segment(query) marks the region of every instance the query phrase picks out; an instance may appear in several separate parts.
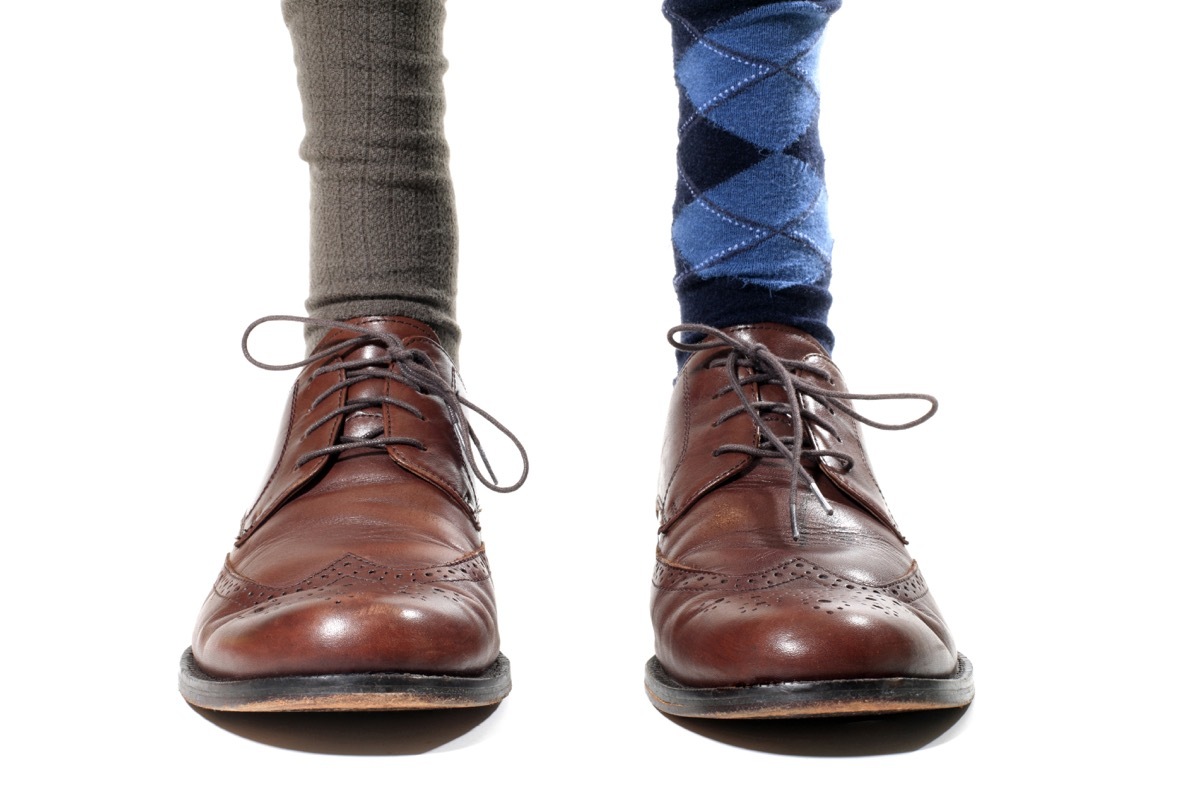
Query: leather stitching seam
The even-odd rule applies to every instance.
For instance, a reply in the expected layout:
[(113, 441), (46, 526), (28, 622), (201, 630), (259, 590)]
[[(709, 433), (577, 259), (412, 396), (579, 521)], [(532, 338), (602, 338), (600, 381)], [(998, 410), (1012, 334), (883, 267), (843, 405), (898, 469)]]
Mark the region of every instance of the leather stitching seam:
[[(721, 591), (727, 594), (736, 594), (771, 589), (805, 579), (828, 588), (864, 589), (880, 591), (907, 602), (912, 602), (928, 595), (928, 587), (916, 565), (904, 576), (894, 581), (877, 585), (855, 582), (803, 559), (795, 559), (755, 574), (737, 575), (724, 575), (712, 571), (693, 570), (659, 561), (652, 584), (660, 591), (685, 592)], [(701, 579), (705, 585), (693, 587), (683, 585), (695, 578)], [(801, 566), (805, 568), (803, 574), (796, 574), (794, 570)], [(791, 572), (786, 578), (779, 573)]]
[[(373, 581), (346, 571), (350, 562), (367, 569), (369, 573), (381, 570), (394, 579), (388, 583), (400, 582), (406, 585), (427, 585), (437, 583), (471, 582), (478, 583), (490, 579), (490, 570), (485, 553), (481, 548), (459, 560), (423, 568), (399, 570), (349, 553), (309, 576), (286, 586), (269, 586), (242, 576), (234, 571), (232, 567), (226, 566), (213, 588), (214, 593), (230, 601), (246, 603), (240, 596), (268, 595), (261, 599), (253, 601), (254, 605), (277, 596), (297, 593), (303, 590), (328, 587), (344, 579), (349, 579), (376, 585), (383, 580)], [(463, 572), (463, 577), (435, 577), (435, 572)]]

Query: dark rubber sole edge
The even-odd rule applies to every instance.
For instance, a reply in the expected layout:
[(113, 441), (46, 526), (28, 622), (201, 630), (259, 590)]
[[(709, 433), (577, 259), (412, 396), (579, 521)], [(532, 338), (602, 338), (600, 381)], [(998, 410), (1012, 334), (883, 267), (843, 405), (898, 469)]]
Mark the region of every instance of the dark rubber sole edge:
[(645, 687), (649, 699), (660, 712), (675, 716), (720, 719), (767, 719), (846, 716), (901, 713), (915, 711), (956, 708), (968, 705), (974, 697), (973, 670), (971, 662), (960, 653), (955, 673), (945, 678), (902, 677), (874, 679), (846, 679), (707, 688), (685, 686), (670, 677), (655, 656), (646, 664)]
[(180, 660), (179, 690), (186, 701), (195, 706), (220, 711), (270, 712), (281, 711), (388, 711), (467, 708), (498, 704), (511, 690), (510, 664), (502, 653), (483, 675), (475, 676), (431, 675), (383, 672), (239, 679), (226, 679), (210, 676), (199, 668), (189, 647)]

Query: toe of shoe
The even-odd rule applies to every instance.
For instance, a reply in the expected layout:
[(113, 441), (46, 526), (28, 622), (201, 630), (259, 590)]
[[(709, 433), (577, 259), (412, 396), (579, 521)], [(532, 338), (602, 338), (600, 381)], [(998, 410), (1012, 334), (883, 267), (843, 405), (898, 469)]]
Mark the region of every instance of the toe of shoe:
[(198, 665), (212, 676), (236, 678), (381, 672), (441, 675), (468, 675), (481, 673), (498, 658), (499, 647), (497, 631), (490, 605), (470, 596), (442, 590), (399, 595), (363, 593), (313, 597), (295, 596), (264, 604), (215, 620), (198, 630), (192, 647)]
[(706, 602), (698, 598), (673, 609), (658, 625), (657, 654), (668, 673), (685, 685), (713, 687), (856, 678), (913, 677), (939, 677), (953, 673), (957, 661), (951, 645), (941, 639), (919, 615), (903, 606), (854, 605), (826, 599), (819, 601), (785, 592), (767, 593)]

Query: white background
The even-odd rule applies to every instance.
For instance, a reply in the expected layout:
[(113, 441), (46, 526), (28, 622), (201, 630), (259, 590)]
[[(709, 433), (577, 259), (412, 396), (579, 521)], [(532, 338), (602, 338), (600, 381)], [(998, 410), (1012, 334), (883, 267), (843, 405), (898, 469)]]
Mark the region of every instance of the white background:
[[(307, 286), (307, 169), (295, 153), (303, 133), (289, 40), (275, 1), (8, 3), (0, 13), (2, 211), (5, 608), (3, 659), (6, 784), (24, 777), (23, 797), (111, 788), (131, 796), (438, 796), (604, 795), (640, 789), (681, 797), (716, 793), (933, 797), (1181, 789), (1194, 740), (1195, 410), (1197, 152), (1195, 11), (1185, 2), (906, 3), (853, 0), (830, 22), (823, 65), (824, 129), (835, 236), (836, 356), (857, 391), (932, 391), (944, 404), (936, 419), (914, 431), (869, 436), (875, 467), (963, 649), (976, 663), (978, 700), (966, 714), (816, 723), (689, 724), (659, 716), (642, 695), (640, 668), (653, 649), (647, 612), (659, 438), (674, 362), (662, 335), (675, 320), (670, 242), (675, 106), (668, 27), (653, 0), (451, 0), (448, 130), (460, 204), (462, 361), (471, 396), (522, 435), (534, 459), (530, 481), (518, 495), (486, 498), (485, 526), (516, 689), (494, 713), (219, 718), (194, 712), (175, 694), (176, 660), (265, 465), (290, 377), (252, 369), (237, 350), (242, 326), (263, 313), (300, 313)], [(263, 343), (265, 357), (299, 355), (297, 331)]]

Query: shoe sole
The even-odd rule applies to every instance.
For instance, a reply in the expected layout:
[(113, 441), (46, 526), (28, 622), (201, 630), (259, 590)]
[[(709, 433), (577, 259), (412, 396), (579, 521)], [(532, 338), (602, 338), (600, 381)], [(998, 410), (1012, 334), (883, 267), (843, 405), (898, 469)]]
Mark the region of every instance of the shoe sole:
[(974, 698), (973, 668), (969, 660), (960, 653), (955, 673), (947, 678), (925, 678), (905, 677), (874, 679), (845, 679), (706, 688), (683, 685), (669, 676), (655, 656), (646, 665), (645, 688), (650, 700), (659, 711), (674, 716), (720, 719), (768, 719), (886, 714), (964, 707)]
[(256, 712), (307, 711), (389, 711), (468, 708), (498, 704), (511, 690), (510, 664), (503, 654), (480, 676), (430, 675), (386, 672), (237, 679), (212, 677), (199, 668), (189, 647), (183, 654), (180, 664), (179, 690), (186, 701), (195, 706), (218, 711)]

